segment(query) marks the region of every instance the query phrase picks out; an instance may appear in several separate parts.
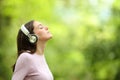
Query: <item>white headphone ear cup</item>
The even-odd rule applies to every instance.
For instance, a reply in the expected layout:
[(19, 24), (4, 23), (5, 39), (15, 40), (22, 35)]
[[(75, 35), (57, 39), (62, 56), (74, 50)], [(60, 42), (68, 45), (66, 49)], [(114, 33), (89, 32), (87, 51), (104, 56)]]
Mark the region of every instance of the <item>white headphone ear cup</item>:
[(38, 39), (39, 38), (35, 35), (33, 34), (29, 34), (31, 35), (29, 38), (30, 43), (36, 43)]

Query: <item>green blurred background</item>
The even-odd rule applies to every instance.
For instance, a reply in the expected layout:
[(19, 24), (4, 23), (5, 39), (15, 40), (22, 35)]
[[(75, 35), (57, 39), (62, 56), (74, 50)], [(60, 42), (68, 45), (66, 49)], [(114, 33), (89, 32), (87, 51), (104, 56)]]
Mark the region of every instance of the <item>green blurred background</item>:
[(0, 80), (11, 80), (12, 72), (12, 66), (15, 62), (17, 57), (16, 38), (18, 31), (20, 28), (21, 24), (25, 23), (31, 20), (36, 20), (41, 22), (47, 26), (48, 26), (53, 35), (53, 39), (52, 39), (47, 43), (45, 51), (45, 55), (50, 68), (54, 76), (55, 80), (120, 80), (120, 0), (0, 0)]

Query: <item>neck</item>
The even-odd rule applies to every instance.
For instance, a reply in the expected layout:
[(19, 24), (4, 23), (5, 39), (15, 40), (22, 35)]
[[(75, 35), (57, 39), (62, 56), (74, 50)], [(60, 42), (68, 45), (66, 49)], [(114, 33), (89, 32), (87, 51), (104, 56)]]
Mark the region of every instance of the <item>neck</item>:
[(37, 46), (36, 50), (36, 54), (43, 55), (44, 53), (44, 51), (46, 43), (45, 41), (41, 41), (37, 42), (37, 43), (36, 47)]

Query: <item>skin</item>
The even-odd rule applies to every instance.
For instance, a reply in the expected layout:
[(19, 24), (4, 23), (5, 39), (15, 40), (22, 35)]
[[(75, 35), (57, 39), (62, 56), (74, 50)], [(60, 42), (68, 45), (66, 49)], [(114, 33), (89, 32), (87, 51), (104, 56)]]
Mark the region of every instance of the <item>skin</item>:
[(38, 38), (37, 45), (36, 44), (37, 48), (35, 54), (43, 55), (44, 53), (45, 46), (47, 41), (52, 38), (52, 34), (48, 31), (48, 27), (44, 26), (43, 24), (38, 21), (34, 21), (33, 23), (34, 29), (35, 30), (33, 30), (35, 34), (36, 34)]

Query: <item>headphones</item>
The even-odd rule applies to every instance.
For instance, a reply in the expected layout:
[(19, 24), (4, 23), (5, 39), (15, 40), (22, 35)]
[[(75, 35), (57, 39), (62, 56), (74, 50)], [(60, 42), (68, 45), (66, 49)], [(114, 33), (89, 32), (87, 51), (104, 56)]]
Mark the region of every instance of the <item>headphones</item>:
[(38, 38), (35, 34), (30, 34), (30, 33), (24, 25), (21, 26), (21, 31), (29, 38), (29, 42), (33, 44), (37, 42)]

